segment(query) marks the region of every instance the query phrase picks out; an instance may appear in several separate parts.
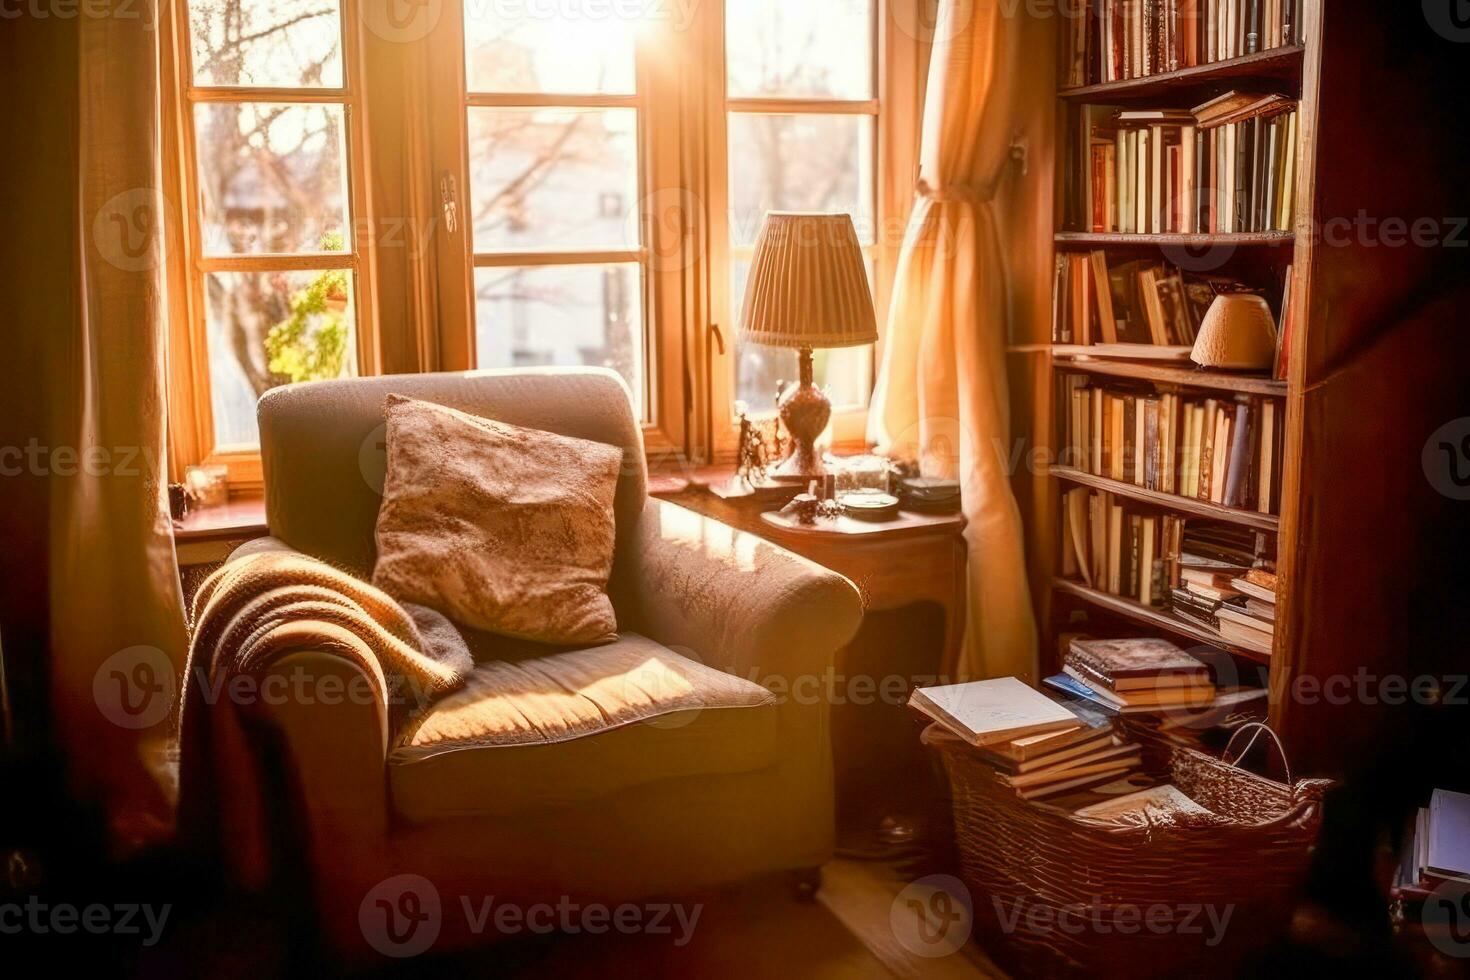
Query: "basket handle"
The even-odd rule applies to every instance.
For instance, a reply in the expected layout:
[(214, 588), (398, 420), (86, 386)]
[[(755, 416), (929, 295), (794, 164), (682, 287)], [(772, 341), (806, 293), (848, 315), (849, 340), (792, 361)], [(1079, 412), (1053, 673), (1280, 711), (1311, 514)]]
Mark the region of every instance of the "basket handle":
[[(1250, 752), (1263, 732), (1269, 736), (1281, 757), (1288, 786), (1294, 786), (1289, 759), (1281, 739), (1268, 724), (1261, 722), (1251, 722), (1242, 726), (1233, 733), (1222, 754), (1222, 761), (1229, 765), (1235, 766)], [(1241, 735), (1254, 729), (1254, 734), (1241, 752), (1233, 759), (1227, 758)]]

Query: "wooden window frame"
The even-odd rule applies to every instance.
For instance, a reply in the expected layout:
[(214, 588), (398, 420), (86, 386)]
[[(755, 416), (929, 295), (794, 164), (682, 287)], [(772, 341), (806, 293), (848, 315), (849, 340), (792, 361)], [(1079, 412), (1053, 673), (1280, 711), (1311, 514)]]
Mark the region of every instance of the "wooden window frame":
[[(342, 81), (340, 87), (204, 86), (195, 84), (188, 0), (168, 0), (162, 23), (165, 143), (177, 165), (164, 174), (164, 193), (174, 219), (167, 231), (175, 280), (170, 286), (169, 442), (171, 479), (179, 480), (189, 465), (225, 465), (231, 495), (255, 495), (264, 491), (259, 451), (215, 444), (204, 285), (210, 273), (347, 270), (352, 274), (354, 329), (358, 375), (379, 374), (381, 365), (375, 283), (376, 271), (363, 74), (364, 28), (358, 9), (361, 0), (338, 0)], [(343, 162), (350, 247), (338, 252), (206, 254), (203, 241), (203, 203), (199, 181), (195, 106), (220, 102), (242, 104), (341, 105), (343, 116)]]
[[(675, 75), (649, 47), (668, 43), (663, 36), (643, 39), (637, 56), (635, 90), (632, 94), (481, 93), (469, 91), (466, 66), (463, 2), (445, 0), (443, 14), (430, 36), (430, 106), (454, 107), (452, 112), (431, 111), (432, 170), (441, 185), (441, 197), (451, 198), (459, 217), (452, 228), (443, 220), (437, 224), (440, 367), (445, 370), (476, 370), (475, 269), (510, 266), (551, 267), (579, 264), (638, 263), (643, 317), (643, 434), (649, 455), (679, 454), (686, 445), (688, 426), (688, 385), (684, 367), (687, 347), (680, 324), (686, 297), (682, 261), (664, 261), (686, 249), (688, 234), (673, 231), (652, 212), (668, 188), (680, 186), (682, 180)], [(471, 188), (467, 111), (476, 108), (631, 109), (637, 113), (638, 207), (642, 240), (637, 248), (603, 249), (474, 250), (470, 200)]]
[[(825, 115), (858, 114), (875, 120), (872, 144), (874, 242), (864, 245), (864, 255), (872, 262), (874, 298), (880, 337), (871, 352), (869, 383), (875, 383), (886, 340), (886, 321), (896, 266), (917, 180), (924, 72), (928, 50), (911, 25), (919, 25), (926, 0), (873, 0), (871, 99), (770, 98), (730, 97), (727, 92), (724, 38), (725, 0), (716, 0), (708, 5), (718, 21), (718, 48), (709, 52), (719, 74), (718, 101), (706, 109), (711, 175), (710, 331), (714, 336), (708, 381), (711, 398), (709, 441), (711, 457), (722, 462), (734, 459), (738, 430), (734, 409), (736, 386), (736, 336), (730, 282), (731, 264), (753, 250), (731, 244), (728, 174), (729, 117), (735, 112)], [(834, 406), (830, 432), (832, 448), (848, 452), (867, 449), (868, 404), (858, 407)]]
[[(392, 91), (394, 83), (364, 78), (364, 57), (380, 58), (383, 44), (366, 35), (359, 0), (340, 0), (343, 86), (331, 89), (195, 86), (186, 0), (163, 0), (164, 142), (168, 160), (163, 186), (169, 209), (170, 394), (170, 478), (177, 480), (192, 463), (227, 465), (232, 494), (252, 495), (263, 491), (259, 452), (223, 451), (214, 444), (203, 285), (209, 271), (347, 267), (353, 273), (359, 375), (408, 370), (471, 370), (474, 366), (474, 269), (483, 264), (641, 261), (643, 270), (645, 445), (651, 463), (725, 462), (734, 457), (734, 329), (731, 323), (727, 115), (732, 110), (863, 113), (874, 118), (875, 242), (865, 249), (873, 261), (880, 339), (873, 351), (873, 379), (882, 357), (893, 277), (917, 177), (927, 44), (902, 24), (920, 24), (917, 11), (932, 0), (875, 0), (873, 99), (726, 99), (725, 0), (701, 3), (678, 38), (657, 31), (658, 57), (639, 56), (637, 93), (631, 96), (471, 95), (466, 88), (462, 3), (445, 0), (440, 18), (423, 41), (394, 49), (411, 65), (408, 85), (435, 108), (421, 117), (386, 110), (387, 129), (375, 133), (369, 126), (369, 92)], [(468, 216), (469, 166), (466, 111), (471, 105), (637, 108), (643, 242), (637, 250), (473, 254)], [(353, 234), (350, 252), (212, 257), (203, 255), (193, 112), (197, 100), (341, 103), (346, 129), (344, 165)], [(402, 324), (381, 324), (377, 296), (380, 253), (371, 230), (374, 198), (400, 200), (432, 223), (431, 248), (411, 259), (414, 268), (384, 270), (388, 280), (423, 283)], [(867, 411), (834, 413), (834, 447), (845, 450), (864, 448)], [(402, 188), (373, 188), (370, 170), (376, 154), (401, 157)], [(458, 204), (458, 222), (443, 220), (446, 197)], [(384, 348), (418, 353), (385, 364)]]

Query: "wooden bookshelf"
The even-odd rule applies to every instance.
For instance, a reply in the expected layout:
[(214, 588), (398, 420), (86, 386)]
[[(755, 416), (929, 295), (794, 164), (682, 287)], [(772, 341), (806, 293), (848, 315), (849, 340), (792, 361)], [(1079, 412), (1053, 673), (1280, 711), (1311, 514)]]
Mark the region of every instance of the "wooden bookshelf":
[(1198, 66), (1132, 79), (1060, 89), (1059, 98), (1075, 101), (1109, 102), (1129, 100), (1146, 100), (1177, 95), (1182, 90), (1223, 83), (1232, 84), (1245, 78), (1262, 79), (1295, 80), (1299, 82), (1305, 50), (1304, 46), (1292, 45)]
[[(1444, 161), (1454, 158), (1470, 107), (1448, 96), (1463, 79), (1461, 45), (1447, 44), (1416, 4), (1304, 0), (1299, 27), (1305, 44), (1146, 78), (1026, 93), (1021, 125), (1031, 147), (1054, 147), (1054, 152), (1030, 155), (1030, 172), (1012, 182), (1008, 210), (1044, 227), (1044, 248), (1015, 248), (1008, 266), (1014, 299), (1006, 342), (1012, 436), (1059, 462), (1058, 378), (1073, 372), (1163, 386), (1277, 398), (1285, 411), (1279, 516), (1274, 531), (1279, 588), (1270, 666), (1271, 724), (1286, 744), (1297, 772), (1335, 776), (1419, 731), (1420, 716), (1377, 699), (1308, 704), (1293, 695), (1298, 682), (1363, 671), (1379, 677), (1462, 674), (1463, 624), (1443, 611), (1459, 608), (1465, 594), (1466, 506), (1419, 464), (1425, 439), (1467, 413), (1470, 360), (1452, 355), (1464, 346), (1460, 312), (1470, 304), (1470, 282), (1459, 271), (1463, 250), (1411, 246), (1385, 249), (1380, 237), (1358, 230), (1329, 245), (1315, 231), (1334, 223), (1349, 228), (1363, 214), (1417, 221), (1467, 213), (1470, 189)], [(1082, 105), (1188, 109), (1233, 89), (1283, 93), (1299, 100), (1292, 233), (1246, 240), (1090, 235), (1063, 221), (1076, 196), (1063, 192), (1077, 162)], [(1286, 380), (1100, 358), (1052, 343), (1057, 254), (1102, 248), (1112, 262), (1158, 256), (1189, 246), (1218, 249), (1208, 270), (1268, 288), (1293, 266)], [(1062, 553), (1062, 494), (1076, 482), (1041, 465), (1018, 472), (1012, 480), (1026, 536), (1027, 574), (1040, 628), (1042, 672), (1058, 669), (1060, 634), (1090, 628), (1215, 642), (1169, 615), (1057, 579)], [(1446, 755), (1422, 741), (1401, 760), (1420, 776)], [(1041, 41), (1065, 50), (1068, 33), (1056, 19), (1035, 18)], [(1414, 59), (1384, 58), (1384, 50), (1415, 50)], [(1166, 513), (1193, 514), (1171, 501), (1159, 503)]]
[(1088, 348), (1081, 345), (1052, 345), (1054, 365), (1058, 370), (1101, 375), (1152, 382), (1159, 384), (1284, 398), (1288, 392), (1287, 382), (1256, 375), (1212, 371), (1191, 367), (1178, 367), (1165, 364), (1098, 357), (1088, 353)]
[(1257, 663), (1267, 664), (1271, 662), (1270, 654), (1226, 642), (1218, 635), (1202, 627), (1177, 617), (1166, 610), (1145, 606), (1137, 602), (1092, 588), (1080, 582), (1059, 578), (1054, 581), (1054, 588), (1059, 592), (1080, 600), (1114, 615), (1121, 616), (1140, 624), (1168, 632), (1185, 639), (1215, 647)]
[(1274, 515), (1220, 505), (1210, 502), (1149, 489), (1141, 486), (1091, 474), (1070, 466), (1055, 465), (1050, 467), (1050, 475), (1062, 481), (1103, 491), (1169, 510), (1274, 533), (1279, 530), (1280, 518)]

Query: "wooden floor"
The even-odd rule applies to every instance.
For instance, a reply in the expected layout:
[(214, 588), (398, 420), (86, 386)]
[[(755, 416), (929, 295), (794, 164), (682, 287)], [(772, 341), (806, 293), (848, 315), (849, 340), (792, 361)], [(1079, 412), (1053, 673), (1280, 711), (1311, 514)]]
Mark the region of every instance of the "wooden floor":
[(838, 860), (824, 868), (824, 882), (815, 902), (799, 902), (786, 879), (768, 879), (699, 899), (703, 907), (689, 943), (677, 947), (669, 936), (628, 935), (558, 936), (455, 958), (407, 961), (385, 976), (445, 975), (446, 969), (464, 975), (524, 978), (638, 977), (653, 980), (695, 977), (704, 978), (796, 977), (826, 980), (891, 980), (896, 977), (974, 980), (1005, 977), (970, 944), (958, 952), (940, 957), (918, 956), (905, 949), (890, 923), (894, 902), (908, 881), (882, 863)]
[(750, 977), (800, 977), (821, 980), (891, 980), (895, 977), (947, 980), (979, 980), (1005, 976), (972, 945), (946, 956), (921, 956), (907, 950), (894, 931), (891, 918), (895, 900), (908, 881), (882, 862), (834, 861), (823, 869), (823, 883), (816, 902), (800, 902), (786, 879), (769, 879), (707, 897), (691, 941), (678, 947), (666, 936), (559, 936), (509, 951), (503, 948), (491, 953), (497, 975), (529, 980), (545, 977), (639, 977), (650, 980), (698, 977), (702, 980), (743, 979)]

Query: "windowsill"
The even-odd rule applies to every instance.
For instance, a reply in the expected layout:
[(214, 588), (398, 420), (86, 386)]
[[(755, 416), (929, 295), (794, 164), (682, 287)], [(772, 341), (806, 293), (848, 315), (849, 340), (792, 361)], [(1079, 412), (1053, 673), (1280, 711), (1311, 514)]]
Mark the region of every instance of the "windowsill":
[(173, 522), (174, 534), (176, 542), (189, 542), (260, 536), (268, 533), (264, 497), (251, 497), (233, 498), (223, 504), (192, 509), (183, 520)]

